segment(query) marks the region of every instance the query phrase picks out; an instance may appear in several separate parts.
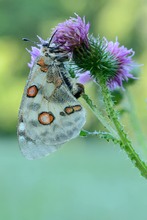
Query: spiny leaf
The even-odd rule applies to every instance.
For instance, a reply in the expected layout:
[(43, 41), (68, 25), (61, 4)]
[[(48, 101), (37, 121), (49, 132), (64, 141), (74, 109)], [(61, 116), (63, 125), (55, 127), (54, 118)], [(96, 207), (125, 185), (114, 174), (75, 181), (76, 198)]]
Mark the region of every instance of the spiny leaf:
[(115, 144), (120, 143), (120, 140), (119, 140), (114, 137), (113, 136), (112, 134), (108, 132), (96, 131), (91, 132), (86, 130), (81, 130), (80, 135), (80, 136), (84, 137), (93, 136), (99, 136), (99, 138), (107, 140), (109, 143), (109, 141), (113, 141)]

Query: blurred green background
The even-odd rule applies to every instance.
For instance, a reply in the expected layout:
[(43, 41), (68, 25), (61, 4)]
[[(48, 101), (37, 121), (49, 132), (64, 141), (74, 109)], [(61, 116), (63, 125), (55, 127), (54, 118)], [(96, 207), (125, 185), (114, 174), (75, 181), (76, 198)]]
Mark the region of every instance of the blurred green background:
[[(147, 29), (146, 25), (147, 17), (147, 1), (139, 0), (93, 0), (69, 1), (63, 0), (51, 1), (25, 0), (21, 1), (15, 0), (0, 0), (0, 205), (0, 219), (11, 220), (24, 220), (28, 219), (43, 220), (70, 220), (98, 220), (114, 220), (131, 219), (136, 220), (140, 219), (147, 220), (146, 206), (147, 208), (147, 181), (141, 177), (137, 169), (135, 169), (124, 153), (120, 151), (119, 146), (113, 146), (113, 143), (108, 144), (95, 138), (78, 138), (64, 145), (60, 150), (46, 158), (35, 161), (27, 161), (20, 153), (16, 136), (17, 116), (22, 94), (29, 71), (27, 64), (31, 59), (25, 48), (30, 49), (31, 44), (21, 41), (24, 36), (36, 41), (36, 34), (45, 39), (49, 37), (53, 27), (76, 13), (82, 16), (86, 16), (86, 21), (91, 22), (91, 27), (90, 31), (96, 35), (105, 36), (109, 40), (115, 41), (117, 35), (120, 43), (129, 48), (133, 48), (136, 52), (135, 59), (139, 64), (145, 64), (141, 68), (141, 75), (137, 83), (129, 88), (129, 92), (133, 98), (135, 113), (141, 123), (141, 128), (145, 137), (147, 129), (147, 108), (146, 104), (147, 92), (146, 62), (147, 52)], [(128, 132), (134, 143), (137, 151), (147, 160), (147, 148), (136, 144), (135, 135), (131, 127), (131, 123), (127, 114), (124, 114), (122, 119)], [(86, 128), (91, 129), (100, 128), (100, 124), (95, 123), (95, 118), (87, 108), (87, 121)], [(90, 83), (86, 88), (86, 92), (92, 97), (97, 97), (98, 93), (94, 86)], [(127, 101), (123, 101), (123, 105), (127, 108)]]

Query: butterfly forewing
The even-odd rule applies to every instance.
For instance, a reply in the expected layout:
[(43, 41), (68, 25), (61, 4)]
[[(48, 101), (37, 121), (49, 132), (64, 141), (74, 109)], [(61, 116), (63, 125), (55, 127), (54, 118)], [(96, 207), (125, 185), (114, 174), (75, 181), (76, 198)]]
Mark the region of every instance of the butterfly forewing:
[(36, 60), (28, 78), (28, 82), (25, 88), (19, 113), (19, 124), (18, 129), (19, 143), (21, 150), (25, 157), (29, 159), (41, 158), (56, 150), (62, 144), (78, 135), (85, 122), (85, 111), (78, 100), (74, 96), (62, 76), (62, 72), (65, 71), (64, 74), (68, 74), (65, 69), (62, 63), (57, 63), (51, 59), (43, 56), (39, 56)]

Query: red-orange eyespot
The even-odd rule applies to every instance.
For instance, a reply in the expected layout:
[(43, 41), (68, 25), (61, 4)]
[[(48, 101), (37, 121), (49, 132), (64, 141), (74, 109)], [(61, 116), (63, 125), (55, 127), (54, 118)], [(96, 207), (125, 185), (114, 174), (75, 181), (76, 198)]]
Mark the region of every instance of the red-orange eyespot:
[(65, 107), (64, 111), (68, 114), (68, 115), (73, 113), (74, 111), (73, 107), (68, 106), (70, 107)]
[(77, 105), (73, 106), (74, 111), (80, 111), (82, 109), (81, 105)]
[(48, 65), (46, 64), (45, 63), (43, 58), (40, 58), (40, 61), (39, 59), (37, 63), (40, 67), (40, 70), (43, 72), (47, 72), (48, 70)]
[(55, 119), (54, 115), (50, 112), (43, 112), (39, 114), (38, 117), (38, 121), (43, 125), (47, 125), (51, 124), (54, 120)]
[(36, 96), (38, 92), (38, 90), (37, 86), (33, 85), (34, 86), (30, 86), (27, 90), (27, 97), (28, 97), (32, 98)]
[(42, 67), (46, 65), (44, 62), (44, 59), (42, 58), (40, 58), (40, 61), (39, 59), (37, 63), (39, 66), (43, 66)]

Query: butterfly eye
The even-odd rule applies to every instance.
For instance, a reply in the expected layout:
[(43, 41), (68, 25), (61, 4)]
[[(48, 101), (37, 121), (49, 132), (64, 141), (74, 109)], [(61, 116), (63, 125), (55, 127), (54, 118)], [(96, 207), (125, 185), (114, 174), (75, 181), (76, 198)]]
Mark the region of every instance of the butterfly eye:
[(45, 47), (49, 48), (49, 43), (43, 43), (42, 46)]

